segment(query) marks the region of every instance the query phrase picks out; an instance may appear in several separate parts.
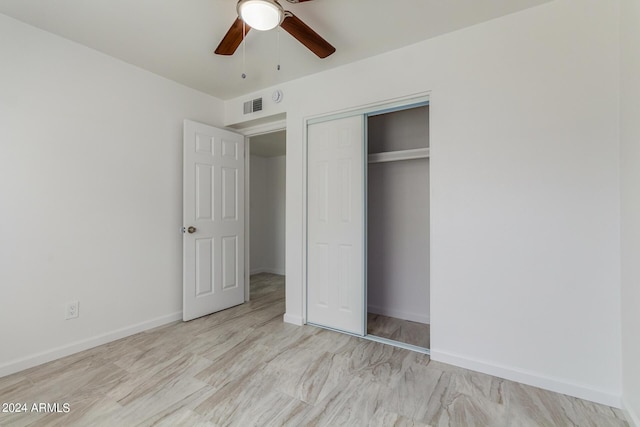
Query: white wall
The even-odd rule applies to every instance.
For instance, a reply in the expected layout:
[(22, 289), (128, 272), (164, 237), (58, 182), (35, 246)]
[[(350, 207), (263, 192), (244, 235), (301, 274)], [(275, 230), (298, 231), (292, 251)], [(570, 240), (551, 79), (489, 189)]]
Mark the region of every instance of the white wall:
[(269, 157), (263, 157), (252, 155), (250, 177), (251, 184), (250, 197), (250, 216), (251, 274), (266, 272), (284, 275), (285, 269), (285, 156)]
[(264, 271), (266, 263), (265, 254), (266, 236), (268, 224), (267, 217), (264, 213), (266, 210), (267, 199), (266, 201), (266, 158), (258, 156), (250, 155), (250, 271), (252, 275)]
[[(182, 302), (182, 237), (178, 230), (182, 224), (182, 120), (189, 119), (221, 125), (223, 101), (182, 86), (92, 50), (0, 15), (0, 228), (0, 323), (2, 342), (0, 349), (0, 376), (17, 370), (181, 317)], [(80, 318), (64, 321), (65, 303), (72, 300), (80, 301)]]
[[(303, 323), (304, 151), (304, 118), (431, 91), (431, 223), (432, 227), (431, 290), (432, 358), (600, 402), (619, 405), (621, 388), (619, 135), (618, 128), (619, 69), (618, 2), (558, 0), (547, 4), (336, 69), (280, 85), (285, 94), (282, 104), (265, 103), (265, 111), (254, 118), (287, 112), (287, 261), (286, 322)], [(247, 96), (225, 102), (225, 124), (242, 123), (242, 102)], [(255, 94), (268, 99), (273, 87)]]
[(286, 220), (286, 156), (279, 156), (268, 159), (267, 174), (267, 180), (272, 186), (268, 192), (269, 196), (272, 201), (271, 214), (271, 222), (272, 226), (269, 238), (272, 242), (272, 250), (268, 253), (267, 260), (267, 264), (273, 273), (285, 275), (286, 257), (286, 234), (285, 230)]
[(640, 268), (640, 121), (640, 79), (640, 0), (623, 0), (621, 11), (621, 155), (622, 235), (622, 370), (624, 405), (630, 419), (634, 420), (636, 426), (640, 426)]

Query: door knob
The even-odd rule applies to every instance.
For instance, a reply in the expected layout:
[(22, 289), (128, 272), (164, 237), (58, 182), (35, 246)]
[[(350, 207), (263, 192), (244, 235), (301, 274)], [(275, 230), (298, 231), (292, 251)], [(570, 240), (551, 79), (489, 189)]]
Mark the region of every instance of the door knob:
[(196, 228), (192, 226), (189, 226), (187, 229), (188, 233), (193, 234), (196, 230)]

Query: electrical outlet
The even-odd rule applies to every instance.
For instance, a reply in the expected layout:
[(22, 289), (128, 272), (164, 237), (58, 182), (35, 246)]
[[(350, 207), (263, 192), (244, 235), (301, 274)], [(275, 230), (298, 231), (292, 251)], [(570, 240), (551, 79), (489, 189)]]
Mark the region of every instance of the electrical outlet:
[(77, 301), (71, 301), (73, 302), (68, 302), (66, 306), (66, 320), (67, 320), (79, 317), (79, 302)]

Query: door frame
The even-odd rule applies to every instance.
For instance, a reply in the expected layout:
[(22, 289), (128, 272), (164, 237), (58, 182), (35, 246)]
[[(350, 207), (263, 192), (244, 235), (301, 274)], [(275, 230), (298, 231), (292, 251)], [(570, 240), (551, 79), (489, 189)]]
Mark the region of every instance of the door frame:
[(250, 138), (261, 135), (279, 131), (286, 130), (286, 119), (279, 120), (235, 130), (244, 136), (245, 140), (245, 231), (245, 302), (250, 301), (250, 211), (250, 193), (251, 189), (250, 182)]
[[(430, 105), (431, 91), (427, 91), (403, 97), (385, 100), (339, 111), (311, 116), (305, 118), (303, 128), (303, 214), (302, 277), (303, 281), (302, 292), (302, 323), (307, 325), (308, 279), (308, 194), (308, 166), (309, 162), (308, 149), (308, 126), (314, 124), (354, 116), (361, 115), (365, 117), (364, 124), (364, 146), (363, 162), (367, 161), (366, 155), (367, 133), (367, 117), (374, 115), (404, 110), (424, 105)], [(367, 307), (367, 265), (366, 260), (367, 236), (366, 229), (367, 225), (366, 210), (367, 203), (365, 187), (363, 190), (365, 207), (364, 214), (364, 237), (365, 259), (363, 276), (364, 280), (364, 307)], [(365, 325), (365, 336), (353, 335), (358, 337), (381, 341), (378, 337), (371, 338), (366, 333), (367, 309), (363, 313)], [(424, 351), (418, 347), (407, 345), (408, 349), (429, 354), (430, 350)], [(429, 197), (432, 198), (432, 180), (430, 179)], [(367, 171), (365, 167), (364, 174), (364, 184), (366, 187), (367, 177)], [(433, 331), (433, 319), (431, 319), (431, 331)], [(429, 274), (429, 280), (431, 285), (431, 268)], [(430, 137), (430, 150), (433, 142)], [(431, 256), (431, 240), (430, 243), (430, 258)], [(354, 335), (343, 331), (337, 331), (344, 333)], [(431, 121), (429, 131), (431, 135)], [(430, 211), (433, 204), (430, 202)], [(431, 299), (429, 294), (430, 304)], [(431, 287), (429, 293), (431, 294)]]

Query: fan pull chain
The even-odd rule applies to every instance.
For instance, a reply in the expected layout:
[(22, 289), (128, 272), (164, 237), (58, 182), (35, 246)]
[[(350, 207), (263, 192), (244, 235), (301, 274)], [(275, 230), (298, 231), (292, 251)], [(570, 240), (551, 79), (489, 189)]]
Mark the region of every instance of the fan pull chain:
[(280, 27), (278, 27), (277, 30), (277, 69), (279, 72), (281, 68), (280, 63)]
[(243, 50), (242, 54), (243, 58), (242, 59), (242, 69), (243, 71), (241, 75), (242, 79), (246, 79), (246, 72), (245, 74), (246, 68), (246, 53), (245, 55), (246, 47), (246, 24), (243, 19), (243, 38), (242, 42)]

